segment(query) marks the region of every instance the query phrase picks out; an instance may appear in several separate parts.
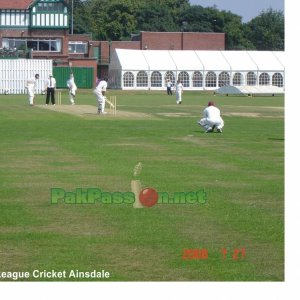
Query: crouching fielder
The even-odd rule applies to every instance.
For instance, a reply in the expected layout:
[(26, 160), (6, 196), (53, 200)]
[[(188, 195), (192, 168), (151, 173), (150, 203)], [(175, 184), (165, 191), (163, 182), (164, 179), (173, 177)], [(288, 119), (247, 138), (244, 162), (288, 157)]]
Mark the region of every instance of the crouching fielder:
[(98, 114), (106, 114), (105, 109), (105, 102), (106, 98), (105, 95), (107, 87), (107, 79), (105, 78), (103, 79), (101, 79), (97, 85), (94, 91), (94, 94), (96, 97), (98, 105)]
[(30, 77), (27, 81), (25, 87), (27, 90), (29, 103), (30, 105), (34, 105), (34, 98), (35, 94), (36, 82), (39, 78), (39, 74), (35, 74), (35, 76)]
[(221, 133), (224, 126), (224, 122), (220, 115), (220, 110), (216, 107), (214, 106), (214, 102), (210, 101), (209, 103), (208, 101), (208, 106), (204, 109), (203, 113), (203, 117), (199, 122), (198, 120), (198, 124), (204, 128), (206, 133), (213, 132), (216, 127), (217, 132)]
[(74, 80), (74, 75), (72, 74), (70, 74), (70, 78), (67, 82), (67, 85), (69, 89), (69, 99), (72, 105), (76, 104), (75, 103), (75, 99), (77, 87)]

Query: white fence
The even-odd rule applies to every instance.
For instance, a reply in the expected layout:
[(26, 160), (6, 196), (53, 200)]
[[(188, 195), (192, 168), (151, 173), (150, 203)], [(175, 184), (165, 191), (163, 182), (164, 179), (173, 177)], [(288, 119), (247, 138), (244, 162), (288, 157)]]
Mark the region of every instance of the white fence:
[(36, 92), (41, 93), (45, 86), (45, 82), (49, 75), (52, 74), (52, 60), (44, 60), (16, 59), (0, 59), (0, 94), (24, 94), (27, 92), (25, 88), (26, 83), (27, 79), (35, 75), (35, 74), (39, 74), (40, 76), (39, 80), (37, 81)]

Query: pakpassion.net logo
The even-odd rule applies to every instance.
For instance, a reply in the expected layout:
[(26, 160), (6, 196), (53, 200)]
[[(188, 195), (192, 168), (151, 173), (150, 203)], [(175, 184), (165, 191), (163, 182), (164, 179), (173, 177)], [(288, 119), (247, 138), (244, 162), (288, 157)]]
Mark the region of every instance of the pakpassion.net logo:
[(202, 204), (206, 203), (206, 193), (202, 188), (196, 191), (184, 192), (174, 192), (172, 197), (168, 192), (158, 192), (153, 188), (148, 187), (146, 188), (142, 188), (142, 182), (136, 178), (141, 174), (142, 164), (140, 161), (133, 169), (133, 180), (131, 180), (131, 192), (107, 192), (97, 188), (78, 188), (73, 191), (66, 191), (61, 188), (51, 188), (51, 204), (57, 204), (61, 203), (70, 204), (94, 204), (98, 203), (105, 204), (133, 204), (134, 209), (135, 208), (151, 207), (157, 204)]
[(107, 192), (97, 188), (78, 188), (73, 191), (66, 191), (61, 188), (51, 188), (51, 204), (133, 204), (134, 207), (151, 207), (157, 204), (202, 204), (206, 203), (206, 192), (202, 189), (196, 191), (184, 192), (174, 192), (172, 196), (167, 192), (158, 192), (152, 188), (145, 188), (140, 191), (137, 198), (134, 192)]

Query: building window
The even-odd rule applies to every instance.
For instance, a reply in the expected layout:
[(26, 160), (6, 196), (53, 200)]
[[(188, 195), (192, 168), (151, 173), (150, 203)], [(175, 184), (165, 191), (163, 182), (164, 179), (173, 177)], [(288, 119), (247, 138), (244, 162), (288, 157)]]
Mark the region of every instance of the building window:
[(9, 27), (18, 26), (28, 26), (29, 24), (29, 11), (27, 10), (13, 9), (12, 10), (6, 9), (0, 9), (0, 26), (6, 26), (4, 27), (11, 26)]
[(216, 87), (217, 79), (217, 77), (215, 73), (211, 71), (206, 74), (205, 82), (205, 86), (208, 87)]
[(134, 87), (134, 76), (132, 72), (125, 72), (123, 76), (123, 86), (126, 87)]
[(44, 52), (42, 51), (51, 52), (60, 52), (61, 50), (61, 39), (15, 39), (3, 38), (2, 43), (2, 47), (3, 47), (20, 50), (27, 50), (32, 49), (32, 51), (39, 52)]
[(175, 77), (174, 72), (170, 71), (167, 71), (165, 74), (164, 79), (166, 84), (168, 80), (170, 80), (174, 87), (175, 83)]
[(64, 11), (64, 7), (62, 3), (41, 2), (37, 4), (36, 8), (36, 12), (45, 12), (58, 13), (62, 13)]
[(86, 54), (88, 53), (88, 46), (87, 42), (70, 42), (69, 41), (68, 46), (69, 53), (73, 53)]
[(247, 75), (247, 85), (252, 86), (256, 85), (256, 76), (254, 72), (248, 72)]
[(188, 87), (190, 86), (189, 79), (189, 74), (187, 72), (183, 71), (179, 73), (178, 78), (180, 80), (184, 87)]
[(241, 86), (243, 81), (243, 78), (241, 73), (235, 73), (233, 77), (233, 85), (236, 86)]
[(226, 86), (230, 85), (230, 77), (228, 73), (229, 72), (222, 72), (219, 74), (218, 83), (219, 87)]
[(202, 72), (196, 71), (193, 74), (192, 81), (193, 87), (202, 87), (203, 85), (203, 77), (201, 73)]
[(263, 74), (260, 74), (259, 79), (259, 85), (266, 86), (264, 85), (269, 85), (270, 83), (270, 78), (269, 74), (265, 73), (261, 73)]
[(139, 71), (136, 78), (137, 83), (137, 87), (147, 87), (148, 85), (148, 77), (146, 72), (144, 71)]
[(274, 86), (283, 87), (283, 76), (279, 73), (275, 73), (272, 77), (272, 85)]
[(162, 87), (162, 76), (160, 72), (156, 71), (154, 71), (151, 75), (151, 87)]

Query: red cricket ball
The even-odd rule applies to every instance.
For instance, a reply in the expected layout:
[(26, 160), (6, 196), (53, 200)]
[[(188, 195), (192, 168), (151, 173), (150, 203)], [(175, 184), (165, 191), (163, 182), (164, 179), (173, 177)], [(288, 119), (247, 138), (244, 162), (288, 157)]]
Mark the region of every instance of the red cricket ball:
[(142, 205), (147, 207), (151, 207), (155, 205), (157, 203), (159, 196), (155, 189), (151, 188), (146, 188), (142, 190), (139, 195), (139, 199)]

